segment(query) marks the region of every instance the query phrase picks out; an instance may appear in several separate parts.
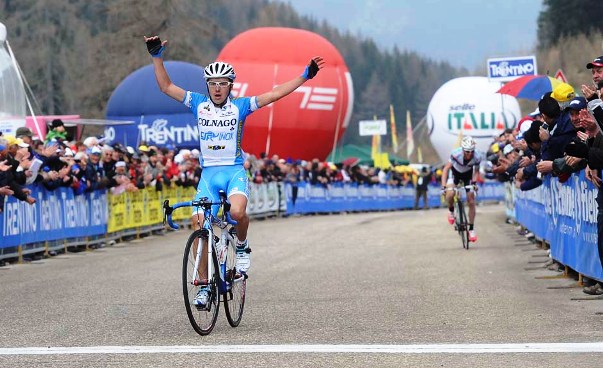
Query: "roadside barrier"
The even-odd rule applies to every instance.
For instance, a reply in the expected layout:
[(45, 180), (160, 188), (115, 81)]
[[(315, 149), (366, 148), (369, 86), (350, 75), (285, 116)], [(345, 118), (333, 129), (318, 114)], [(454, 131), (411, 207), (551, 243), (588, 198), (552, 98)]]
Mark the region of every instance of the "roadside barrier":
[[(286, 202), (286, 214), (327, 213), (349, 211), (365, 211), (411, 209), (414, 205), (416, 189), (410, 185), (405, 187), (382, 185), (366, 185), (335, 183), (326, 187), (313, 185), (303, 182), (297, 184), (295, 201), (293, 200), (294, 186), (288, 182), (285, 186)], [(488, 182), (479, 185), (479, 190), (477, 198), (478, 202), (503, 201), (505, 194), (504, 185), (498, 182)], [(434, 186), (430, 185), (428, 189), (428, 208), (436, 208), (442, 206), (441, 190), (440, 186)], [(419, 202), (419, 208), (423, 208), (423, 198)]]
[(547, 177), (541, 186), (532, 190), (523, 192), (514, 188), (513, 195), (516, 221), (533, 233), (538, 238), (549, 244), (552, 258), (558, 262), (589, 278), (603, 281), (603, 270), (599, 258), (597, 243), (597, 216), (598, 212), (596, 198), (598, 189), (590, 182), (585, 179), (583, 171), (578, 175), (574, 173), (566, 183), (560, 183), (558, 179)]
[[(50, 192), (42, 186), (30, 186), (33, 197), (37, 199), (36, 205), (30, 205), (7, 196), (0, 218), (1, 237), (0, 242), (0, 259), (16, 258), (21, 262), (26, 255), (44, 252), (47, 256), (51, 251), (66, 250), (72, 247), (88, 247), (104, 243), (143, 236), (151, 233), (164, 231), (162, 205), (166, 198), (172, 203), (190, 200), (195, 196), (195, 188), (171, 187), (158, 192), (153, 188), (113, 195), (106, 191), (98, 191), (75, 196), (70, 188), (60, 188)], [(412, 186), (400, 187), (381, 185), (333, 184), (328, 187), (299, 183), (295, 191), (293, 185), (273, 182), (264, 184), (250, 184), (251, 193), (247, 210), (250, 217), (255, 218), (297, 214), (408, 209), (414, 206), (415, 190)], [(499, 183), (487, 183), (480, 186), (479, 201), (503, 201), (505, 188)], [(433, 208), (441, 206), (440, 188), (432, 185), (428, 190), (428, 205)], [(186, 226), (190, 221), (190, 212), (182, 210), (174, 213), (173, 217), (176, 222)], [(297, 194), (294, 201), (294, 190)]]

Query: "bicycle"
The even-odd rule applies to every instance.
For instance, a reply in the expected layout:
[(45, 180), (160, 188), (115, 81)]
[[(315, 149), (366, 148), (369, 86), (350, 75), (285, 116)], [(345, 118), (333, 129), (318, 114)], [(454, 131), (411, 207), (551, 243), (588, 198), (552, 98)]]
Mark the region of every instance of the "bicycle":
[[(175, 209), (185, 207), (195, 207), (203, 211), (203, 223), (198, 223), (199, 228), (190, 235), (186, 244), (183, 258), (182, 279), (184, 302), (189, 321), (196, 332), (201, 335), (207, 335), (214, 329), (217, 319), (221, 297), (224, 304), (226, 317), (231, 327), (237, 327), (242, 319), (245, 301), (247, 277), (246, 273), (238, 273), (236, 269), (236, 238), (235, 221), (229, 216), (230, 204), (227, 200), (225, 192), (220, 190), (220, 202), (212, 203), (206, 196), (198, 201), (179, 202), (170, 207), (169, 200), (165, 200), (163, 205), (164, 213), (164, 223), (177, 230), (180, 226), (172, 221), (172, 214)], [(201, 287), (207, 287), (209, 291), (209, 299), (205, 307), (198, 307), (192, 304), (195, 297)], [(201, 277), (204, 270), (200, 269), (204, 251), (207, 261), (207, 279)], [(220, 216), (215, 217), (211, 211), (213, 205), (218, 205), (222, 211)], [(219, 229), (219, 236), (214, 231), (214, 226)]]
[(454, 216), (455, 220), (454, 225), (455, 230), (458, 231), (460, 237), (463, 245), (463, 248), (467, 250), (469, 249), (469, 225), (468, 218), (465, 207), (463, 201), (462, 195), (460, 193), (461, 189), (465, 189), (467, 191), (473, 191), (477, 193), (476, 186), (474, 185), (465, 185), (461, 182), (456, 186), (452, 188), (446, 188), (445, 190), (454, 190)]

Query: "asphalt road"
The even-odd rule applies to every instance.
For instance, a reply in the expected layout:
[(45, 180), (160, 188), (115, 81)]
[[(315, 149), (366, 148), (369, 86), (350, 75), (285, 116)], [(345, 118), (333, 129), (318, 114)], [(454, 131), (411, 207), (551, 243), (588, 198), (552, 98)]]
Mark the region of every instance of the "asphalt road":
[(603, 300), (572, 300), (585, 297), (580, 288), (564, 288), (576, 283), (575, 279), (552, 278), (561, 274), (541, 268), (547, 254), (515, 233), (514, 227), (505, 223), (503, 206), (493, 205), (478, 208), (478, 241), (469, 251), (463, 249), (459, 237), (446, 222), (445, 210), (387, 212), (294, 217), (251, 221), (250, 238), (253, 254), (245, 313), (239, 328), (230, 328), (222, 311), (213, 334), (201, 338), (190, 326), (181, 299), (181, 254), (189, 231), (185, 230), (85, 252), (64, 254), (46, 260), (0, 268), (0, 367), (158, 367), (195, 366), (280, 367), (597, 367), (603, 359)]

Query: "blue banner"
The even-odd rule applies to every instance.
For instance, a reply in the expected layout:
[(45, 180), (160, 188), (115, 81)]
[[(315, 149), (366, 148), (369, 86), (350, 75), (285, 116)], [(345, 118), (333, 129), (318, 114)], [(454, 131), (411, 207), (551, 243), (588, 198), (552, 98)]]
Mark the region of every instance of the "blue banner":
[(0, 248), (12, 247), (31, 243), (70, 238), (91, 236), (105, 234), (107, 229), (107, 197), (106, 192), (102, 191), (87, 193), (83, 195), (74, 195), (72, 188), (60, 188), (50, 192), (39, 186), (31, 186), (31, 196), (35, 198), (37, 202), (33, 205), (18, 200), (13, 197), (5, 197), (3, 213), (0, 217), (0, 226), (2, 233)]
[(535, 189), (524, 192), (517, 190), (515, 196), (515, 210), (518, 222), (535, 234), (550, 244), (551, 255), (554, 259), (580, 273), (594, 279), (603, 280), (603, 269), (599, 259), (597, 243), (597, 207), (596, 198), (598, 189), (589, 181), (585, 180), (583, 171), (579, 175), (575, 174), (565, 183), (561, 183), (555, 178), (548, 177), (543, 181), (543, 185)]
[[(413, 208), (416, 194), (415, 188), (411, 185), (403, 187), (382, 184), (370, 185), (359, 185), (355, 183), (334, 183), (327, 186), (318, 185), (314, 186), (304, 182), (299, 182), (296, 187), (296, 195), (294, 196), (294, 187), (289, 183), (285, 185), (285, 191), (287, 207), (286, 214), (323, 213), (350, 211), (363, 211), (409, 209)], [(477, 197), (478, 201), (503, 201), (505, 193), (503, 184), (498, 182), (489, 182), (480, 185)], [(440, 186), (429, 186), (428, 191), (428, 207), (432, 208), (442, 206)], [(419, 208), (423, 208), (423, 198), (419, 202)]]

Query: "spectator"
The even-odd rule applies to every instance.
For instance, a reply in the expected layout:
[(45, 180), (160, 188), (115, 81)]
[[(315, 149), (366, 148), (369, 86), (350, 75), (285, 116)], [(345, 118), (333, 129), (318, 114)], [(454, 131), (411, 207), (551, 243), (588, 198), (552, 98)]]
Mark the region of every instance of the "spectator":
[(295, 206), (298, 194), (299, 184), (300, 178), (301, 180), (299, 167), (288, 162), (287, 167), (287, 172), (285, 176), (285, 181), (291, 184), (292, 190), (291, 197), (293, 206)]
[(33, 142), (33, 134), (29, 128), (27, 127), (19, 127), (16, 131), (15, 136), (16, 138), (20, 138), (27, 144), (31, 145)]
[(517, 186), (523, 191), (529, 190), (540, 186), (542, 182), (538, 175), (536, 164), (541, 159), (541, 148), (542, 144), (540, 138), (540, 132), (543, 122), (536, 120), (531, 125), (529, 129), (523, 135), (527, 147), (529, 151), (524, 152), (525, 157), (520, 164), (521, 167), (518, 169), (515, 177)]
[[(586, 160), (574, 160), (570, 166), (567, 162), (567, 157), (562, 157), (554, 160), (553, 163), (553, 168), (552, 172), (554, 176), (558, 176), (560, 182), (565, 182), (573, 172), (578, 172), (582, 170), (586, 167)], [(585, 97), (576, 97), (567, 105), (566, 110), (569, 111), (571, 121), (575, 130), (585, 132), (586, 130), (580, 117), (581, 116), (580, 111), (586, 111), (587, 103)], [(566, 146), (567, 151), (568, 146)]]
[[(598, 192), (596, 200), (598, 209), (597, 222), (598, 235), (597, 240), (599, 260), (603, 268), (603, 190), (601, 187), (601, 169), (603, 169), (603, 137), (599, 129), (593, 138), (592, 134), (596, 131), (592, 125), (592, 120), (583, 112), (581, 112), (585, 126), (585, 128), (589, 135), (587, 142), (589, 147), (587, 159), (588, 159), (588, 167), (586, 171), (586, 178), (592, 182), (598, 188)], [(586, 64), (586, 68), (591, 70), (594, 87), (583, 85), (581, 87), (582, 92), (588, 102), (588, 110), (592, 112), (599, 126), (603, 126), (603, 102), (601, 99), (601, 87), (603, 87), (603, 55)], [(603, 285), (599, 282), (595, 281), (585, 280), (588, 284), (584, 287), (583, 292), (592, 295), (603, 295)]]
[[(18, 184), (15, 178), (16, 169), (19, 167), (19, 162), (15, 168), (14, 164), (11, 164), (9, 159), (14, 160), (10, 155), (9, 151), (10, 147), (16, 145), (18, 150), (24, 148), (25, 143), (22, 140), (11, 137), (3, 136), (3, 138), (0, 137), (0, 212), (4, 207), (4, 200), (6, 195), (11, 195), (19, 200), (27, 202), (31, 205), (37, 201), (32, 197), (31, 198), (29, 189), (25, 188)], [(10, 143), (7, 138), (11, 139)], [(15, 153), (17, 157), (19, 156)]]
[(416, 188), (416, 192), (414, 205), (414, 209), (417, 210), (418, 208), (419, 201), (422, 196), (423, 199), (423, 209), (428, 209), (428, 194), (427, 196), (429, 181), (430, 173), (427, 166), (423, 166), (417, 178)]
[(569, 112), (566, 111), (562, 113), (558, 102), (548, 93), (539, 102), (539, 109), (546, 124), (542, 124), (539, 135), (541, 142), (541, 161), (537, 165), (538, 171), (542, 174), (548, 174), (552, 172), (553, 168), (553, 161), (564, 156), (564, 152), (565, 146), (577, 135), (571, 122)]
[(105, 174), (103, 167), (100, 161), (102, 152), (98, 146), (94, 146), (90, 151), (89, 159), (86, 163), (85, 173), (85, 177), (87, 182), (87, 192), (103, 189), (108, 185), (108, 179)]

